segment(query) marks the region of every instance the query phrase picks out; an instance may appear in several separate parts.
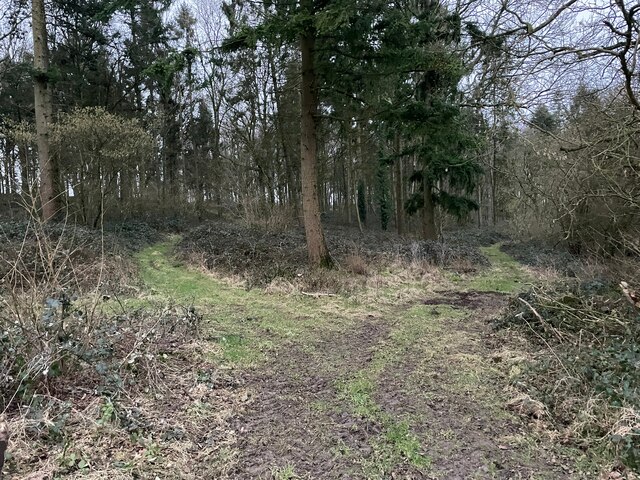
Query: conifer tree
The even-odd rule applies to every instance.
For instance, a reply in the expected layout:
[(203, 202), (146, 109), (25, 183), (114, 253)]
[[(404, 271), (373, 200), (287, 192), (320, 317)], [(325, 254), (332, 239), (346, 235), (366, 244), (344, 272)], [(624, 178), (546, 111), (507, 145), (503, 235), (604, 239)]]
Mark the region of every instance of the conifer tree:
[(424, 239), (436, 239), (438, 235), (435, 216), (436, 206), (457, 216), (463, 216), (478, 206), (470, 197), (481, 169), (467, 154), (475, 143), (469, 124), (459, 105), (458, 85), (464, 73), (461, 56), (454, 47), (461, 33), (460, 17), (450, 13), (437, 2), (425, 2), (421, 5), (407, 2), (385, 12), (385, 29), (380, 28), (378, 69), (388, 72), (392, 80), (386, 97), (380, 99), (380, 118), (387, 129), (401, 135), (404, 147), (397, 156), (415, 157), (420, 168), (411, 176), (412, 181), (419, 183), (419, 191), (406, 201), (408, 213), (422, 212), (422, 231)]

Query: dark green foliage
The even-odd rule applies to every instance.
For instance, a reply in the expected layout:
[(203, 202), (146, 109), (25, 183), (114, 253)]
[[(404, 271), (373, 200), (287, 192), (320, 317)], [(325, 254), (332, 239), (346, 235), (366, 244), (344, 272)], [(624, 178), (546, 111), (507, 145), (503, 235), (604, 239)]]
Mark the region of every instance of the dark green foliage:
[(435, 201), (444, 208), (444, 210), (452, 214), (458, 218), (463, 218), (473, 211), (478, 209), (478, 204), (472, 199), (463, 196), (453, 195), (443, 190), (437, 192), (434, 196)]
[(460, 35), (460, 19), (450, 14), (444, 7), (434, 4), (415, 15), (410, 9), (387, 12), (385, 27), (381, 32), (380, 56), (384, 58), (384, 68), (398, 73), (390, 74), (388, 88), (393, 100), (382, 109), (379, 117), (384, 130), (402, 135), (403, 150), (398, 155), (416, 158), (422, 168), (409, 179), (419, 183), (414, 195), (406, 200), (406, 208), (409, 213), (414, 213), (423, 208), (424, 197), (421, 192), (426, 188), (433, 190), (433, 200), (446, 211), (460, 217), (478, 207), (469, 197), (482, 170), (469, 154), (477, 145), (471, 126), (471, 119), (460, 108), (457, 86), (464, 73), (461, 58), (455, 51), (455, 44)]
[(157, 60), (144, 70), (144, 74), (157, 81), (163, 91), (169, 96), (175, 84), (175, 79), (176, 75), (184, 70), (197, 54), (197, 49), (189, 48), (179, 52), (171, 52), (165, 57)]
[(0, 129), (4, 129), (7, 125), (7, 122), (16, 123), (23, 121), (33, 121), (33, 93), (32, 76), (33, 72), (32, 59), (28, 56), (18, 61), (8, 58), (0, 59), (0, 68), (2, 71), (0, 78), (0, 89), (3, 93), (0, 96)]
[(51, 13), (60, 32), (58, 41), (54, 42), (51, 52), (51, 68), (56, 72), (48, 78), (55, 83), (54, 94), (63, 110), (68, 110), (74, 107), (98, 106), (110, 108), (118, 101), (119, 89), (113, 87), (118, 84), (114, 70), (114, 65), (110, 63), (109, 44), (116, 41), (117, 34), (107, 28), (114, 12), (108, 7), (110, 2), (103, 0), (75, 1), (54, 0), (51, 6)]
[(542, 132), (548, 134), (556, 132), (560, 125), (559, 120), (544, 104), (536, 109), (531, 120), (531, 124), (536, 128)]
[(405, 210), (409, 215), (413, 215), (422, 209), (424, 205), (424, 200), (423, 195), (421, 189), (419, 191), (411, 195), (405, 202), (404, 206)]
[(479, 47), (484, 55), (490, 58), (493, 57), (498, 57), (504, 53), (504, 49), (506, 37), (504, 36), (496, 36), (487, 34), (481, 30), (476, 23), (468, 22), (465, 25), (468, 33), (471, 38), (471, 45)]
[(357, 187), (357, 204), (358, 212), (360, 219), (363, 223), (366, 223), (367, 211), (366, 198), (366, 194), (365, 185), (363, 180), (359, 180)]
[(378, 204), (381, 226), (382, 230), (387, 231), (391, 214), (391, 198), (389, 172), (389, 165), (381, 159), (378, 163), (376, 174), (376, 200)]

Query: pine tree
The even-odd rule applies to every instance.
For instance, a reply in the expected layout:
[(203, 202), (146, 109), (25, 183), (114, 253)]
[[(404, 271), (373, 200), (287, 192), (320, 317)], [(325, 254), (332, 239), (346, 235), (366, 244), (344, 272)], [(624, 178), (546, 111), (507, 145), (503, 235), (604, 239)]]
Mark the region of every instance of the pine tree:
[(464, 73), (461, 58), (454, 47), (460, 36), (460, 18), (435, 2), (428, 2), (416, 8), (414, 3), (408, 2), (387, 11), (383, 21), (385, 28), (380, 30), (378, 70), (391, 72), (387, 97), (380, 99), (380, 119), (387, 130), (400, 134), (404, 146), (398, 156), (415, 157), (421, 168), (410, 177), (415, 182), (419, 182), (419, 192), (407, 200), (407, 212), (412, 213), (422, 210), (423, 235), (425, 239), (435, 239), (438, 235), (435, 218), (436, 205), (457, 216), (463, 216), (478, 206), (470, 197), (481, 170), (480, 166), (466, 154), (475, 145), (467, 120), (459, 105), (458, 85)]
[[(258, 40), (267, 42), (284, 41), (293, 45), (297, 43), (300, 55), (302, 79), (300, 89), (301, 104), (300, 131), (300, 153), (303, 217), (309, 260), (312, 265), (329, 267), (333, 264), (325, 239), (320, 217), (320, 206), (318, 190), (318, 140), (317, 136), (320, 98), (319, 93), (319, 51), (323, 47), (318, 45), (326, 35), (334, 16), (343, 6), (337, 1), (302, 0), (299, 4), (288, 2), (265, 2), (263, 6), (264, 19), (256, 28), (243, 25), (235, 29), (235, 33), (225, 44), (227, 50), (231, 50), (255, 46)], [(232, 4), (225, 7), (233, 29), (237, 17)]]

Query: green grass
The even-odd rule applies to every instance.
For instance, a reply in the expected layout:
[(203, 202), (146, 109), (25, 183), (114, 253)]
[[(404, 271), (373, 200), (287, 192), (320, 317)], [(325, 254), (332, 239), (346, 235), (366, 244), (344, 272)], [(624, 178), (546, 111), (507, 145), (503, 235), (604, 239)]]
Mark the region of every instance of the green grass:
[(434, 306), (417, 305), (403, 312), (397, 319), (394, 326), (387, 339), (376, 348), (367, 368), (359, 371), (348, 378), (338, 381), (337, 388), (339, 398), (346, 402), (353, 413), (357, 416), (381, 424), (383, 431), (373, 442), (373, 455), (361, 462), (368, 478), (387, 478), (394, 466), (407, 462), (420, 469), (428, 468), (432, 460), (423, 451), (423, 447), (419, 439), (411, 430), (410, 423), (403, 419), (399, 419), (385, 411), (375, 400), (374, 396), (380, 376), (386, 368), (403, 360), (408, 353), (409, 349), (426, 337), (438, 338), (439, 332), (444, 329), (440, 316), (451, 319), (463, 317), (467, 312), (446, 306)]
[(362, 371), (357, 373), (355, 377), (348, 380), (339, 382), (337, 389), (340, 397), (348, 402), (354, 413), (360, 417), (376, 420), (381, 416), (381, 412), (380, 408), (373, 399), (372, 395), (375, 388), (375, 383), (369, 376), (370, 372)]
[(218, 342), (223, 348), (224, 358), (230, 362), (235, 363), (251, 363), (251, 360), (255, 360), (255, 350), (250, 349), (246, 341), (242, 335), (232, 334), (225, 334), (220, 338)]
[[(375, 423), (381, 427), (380, 434), (369, 437), (371, 454), (365, 457), (345, 445), (335, 452), (359, 465), (367, 479), (387, 479), (398, 465), (409, 464), (422, 471), (430, 468), (432, 460), (423, 442), (443, 437), (442, 429), (417, 435), (411, 426), (416, 424), (429, 425), (429, 419), (417, 413), (410, 418), (389, 413), (375, 400), (384, 374), (390, 368), (398, 368), (408, 357), (415, 360), (415, 368), (397, 382), (404, 395), (428, 396), (430, 382), (437, 381), (441, 391), (462, 395), (473, 394), (496, 419), (506, 414), (490, 383), (498, 378), (493, 366), (479, 355), (467, 350), (474, 340), (460, 327), (470, 311), (445, 305), (424, 305), (415, 300), (421, 297), (424, 284), (408, 280), (397, 286), (380, 288), (374, 301), (359, 299), (357, 295), (313, 298), (301, 295), (279, 295), (235, 287), (202, 272), (177, 263), (172, 257), (177, 237), (166, 242), (147, 248), (138, 255), (142, 278), (152, 295), (131, 302), (160, 302), (169, 298), (179, 303), (193, 305), (204, 315), (206, 336), (219, 347), (216, 359), (229, 364), (263, 366), (277, 350), (293, 344), (311, 358), (324, 375), (335, 377), (336, 397), (309, 403), (309, 409), (320, 416), (346, 408), (354, 417)], [(521, 290), (531, 280), (518, 263), (494, 245), (482, 249), (492, 266), (478, 275), (452, 277), (457, 289), (511, 293)], [(381, 335), (377, 345), (372, 346), (371, 357), (365, 368), (353, 371), (343, 357), (345, 352), (327, 345), (327, 338), (340, 338), (361, 328), (371, 312), (383, 318), (389, 332)], [(272, 469), (272, 477), (283, 480), (299, 478), (291, 464)], [(417, 293), (401, 297), (416, 301), (415, 305), (398, 305), (397, 297), (410, 288)], [(206, 415), (207, 405), (199, 405), (201, 415)], [(455, 439), (455, 432), (444, 433)]]
[(489, 247), (482, 247), (480, 251), (488, 258), (491, 263), (491, 267), (487, 270), (463, 283), (464, 287), (469, 290), (484, 291), (492, 291), (504, 293), (514, 293), (525, 289), (527, 284), (532, 281), (529, 275), (524, 271), (519, 263), (500, 249), (500, 244), (496, 244)]
[(301, 478), (295, 473), (295, 469), (292, 465), (288, 465), (283, 467), (277, 467), (272, 469), (272, 473), (275, 480), (293, 480)]
[[(179, 237), (174, 237), (169, 240), (146, 248), (137, 255), (142, 279), (149, 294), (138, 298), (122, 300), (123, 305), (128, 308), (143, 308), (155, 304), (166, 304), (167, 301), (183, 305), (193, 305), (199, 313), (204, 314), (205, 332), (208, 337), (215, 339), (222, 352), (221, 359), (229, 363), (244, 364), (254, 364), (267, 359), (271, 351), (280, 347), (287, 340), (295, 339), (301, 346), (312, 342), (319, 332), (330, 332), (338, 336), (349, 330), (358, 314), (362, 314), (365, 307), (338, 296), (328, 302), (300, 295), (289, 295), (267, 294), (258, 290), (249, 291), (226, 283), (210, 275), (181, 264), (174, 259), (173, 252)], [(120, 308), (117, 302), (111, 301), (107, 304), (116, 311)]]
[(384, 432), (372, 441), (373, 456), (362, 461), (364, 471), (369, 479), (382, 478), (387, 478), (393, 467), (406, 461), (419, 468), (424, 468), (430, 465), (431, 459), (422, 452), (422, 446), (418, 438), (411, 430), (408, 423), (404, 421), (400, 421), (382, 410), (372, 397), (376, 386), (374, 381), (368, 377), (367, 372), (361, 371), (353, 378), (340, 384), (338, 388), (339, 397), (347, 402), (356, 416), (381, 424)]

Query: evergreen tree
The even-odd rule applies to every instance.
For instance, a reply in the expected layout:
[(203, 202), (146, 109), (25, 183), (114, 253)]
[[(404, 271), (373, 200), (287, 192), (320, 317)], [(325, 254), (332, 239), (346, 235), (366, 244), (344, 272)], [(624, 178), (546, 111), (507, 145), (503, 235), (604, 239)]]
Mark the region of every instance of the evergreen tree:
[[(254, 27), (245, 24), (237, 27), (233, 35), (226, 43), (226, 49), (231, 50), (255, 46), (259, 40), (269, 43), (286, 42), (293, 46), (297, 42), (300, 55), (302, 81), (300, 88), (301, 105), (300, 130), (300, 152), (303, 216), (309, 260), (315, 266), (329, 266), (333, 263), (327, 247), (320, 219), (320, 206), (318, 190), (318, 128), (320, 97), (319, 86), (322, 73), (319, 54), (325, 47), (327, 42), (341, 42), (334, 35), (341, 22), (340, 18), (349, 6), (337, 1), (301, 0), (300, 4), (281, 1), (264, 3), (263, 8), (264, 17), (261, 23)], [(233, 28), (237, 21), (237, 4), (226, 6), (227, 15)]]
[(390, 217), (391, 204), (390, 195), (389, 167), (388, 163), (381, 158), (378, 162), (376, 174), (376, 198), (378, 205), (382, 230), (387, 231)]
[(549, 109), (545, 105), (541, 105), (535, 110), (531, 120), (531, 125), (540, 131), (546, 134), (550, 134), (556, 132), (559, 126), (559, 121), (556, 115), (549, 111)]
[(419, 6), (412, 2), (406, 2), (386, 12), (379, 38), (380, 65), (393, 81), (385, 98), (381, 98), (380, 117), (388, 130), (400, 133), (404, 147), (399, 155), (416, 158), (420, 168), (411, 178), (419, 183), (419, 192), (407, 200), (407, 212), (412, 213), (422, 210), (423, 237), (427, 239), (437, 239), (435, 214), (437, 204), (452, 215), (463, 216), (478, 206), (470, 197), (481, 170), (480, 166), (466, 154), (475, 144), (467, 120), (459, 105), (460, 96), (457, 87), (464, 73), (461, 56), (455, 48), (461, 33), (460, 18), (436, 2), (426, 2)]
[(110, 43), (114, 41), (115, 33), (109, 33), (108, 26), (112, 15), (106, 12), (110, 4), (108, 0), (71, 1), (55, 0), (52, 4), (52, 15), (55, 19), (56, 28), (51, 51), (51, 62), (56, 71), (55, 97), (61, 110), (69, 110), (75, 107), (97, 106), (112, 108), (118, 103), (122, 90), (114, 87), (118, 83), (108, 49)]

